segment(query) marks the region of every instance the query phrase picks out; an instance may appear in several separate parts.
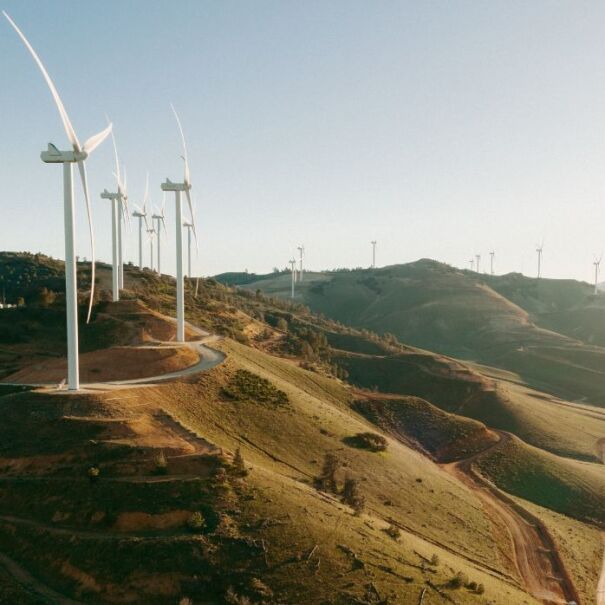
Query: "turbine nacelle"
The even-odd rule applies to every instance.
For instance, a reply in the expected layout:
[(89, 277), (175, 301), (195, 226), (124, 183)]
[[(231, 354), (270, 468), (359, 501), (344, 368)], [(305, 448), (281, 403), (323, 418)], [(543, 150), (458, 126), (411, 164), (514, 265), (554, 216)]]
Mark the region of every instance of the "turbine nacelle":
[(41, 152), (40, 156), (43, 162), (48, 163), (74, 163), (85, 160), (88, 157), (88, 153), (84, 151), (74, 151), (76, 150), (63, 151), (59, 150), (56, 146), (51, 143), (49, 143), (46, 151)]
[(189, 191), (191, 188), (191, 184), (183, 182), (179, 183), (172, 182), (167, 178), (165, 182), (161, 184), (161, 191)]
[(104, 190), (100, 195), (101, 198), (104, 199), (112, 200), (116, 200), (120, 199), (120, 194), (118, 193), (114, 193), (108, 192), (105, 188)]

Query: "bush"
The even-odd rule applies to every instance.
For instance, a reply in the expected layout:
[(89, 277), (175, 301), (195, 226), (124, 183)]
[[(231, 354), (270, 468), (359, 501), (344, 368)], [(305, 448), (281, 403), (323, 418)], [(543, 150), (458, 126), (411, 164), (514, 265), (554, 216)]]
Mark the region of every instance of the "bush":
[(100, 471), (99, 467), (95, 466), (93, 466), (88, 469), (87, 473), (91, 483), (93, 483), (97, 481), (100, 475)]
[(477, 589), (477, 583), (474, 581), (470, 581), (467, 586), (468, 589), (472, 591), (476, 591)]
[(358, 433), (355, 435), (344, 438), (343, 440), (347, 445), (361, 449), (365, 449), (374, 452), (386, 451), (388, 444), (386, 438), (378, 434), (370, 432), (366, 432), (362, 433)]
[(360, 493), (358, 480), (348, 475), (345, 479), (342, 498), (343, 502), (349, 505), (354, 511), (357, 516), (365, 509), (365, 498)]
[(227, 385), (222, 390), (222, 394), (229, 399), (241, 402), (247, 402), (256, 403), (273, 407), (279, 407), (287, 405), (289, 401), (287, 394), (277, 388), (267, 380), (253, 373), (246, 370), (237, 370)]
[(436, 554), (433, 554), (430, 560), (430, 564), (433, 566), (438, 566), (440, 562), (439, 556), (435, 553)]
[(321, 475), (317, 479), (318, 486), (325, 491), (328, 491), (336, 493), (338, 491), (337, 486), (336, 473), (341, 465), (335, 454), (329, 452), (325, 454)]
[(196, 532), (200, 532), (205, 528), (206, 524), (204, 517), (201, 512), (197, 511), (191, 515), (187, 521), (187, 525), (190, 530)]
[(468, 584), (468, 577), (465, 573), (461, 572), (457, 572), (448, 582), (448, 587), (455, 589), (460, 589)]
[(389, 536), (395, 540), (399, 539), (401, 535), (401, 531), (398, 527), (393, 524), (390, 524), (388, 528), (385, 529), (385, 531)]
[(242, 477), (248, 475), (248, 470), (246, 469), (245, 462), (242, 455), (239, 446), (235, 453), (233, 461), (233, 467), (234, 473), (238, 476)]
[(476, 590), (477, 594), (481, 594), (480, 595), (484, 594), (485, 590), (484, 584), (480, 583), (477, 586)]
[(167, 459), (162, 449), (157, 456), (155, 462), (155, 474), (167, 474)]

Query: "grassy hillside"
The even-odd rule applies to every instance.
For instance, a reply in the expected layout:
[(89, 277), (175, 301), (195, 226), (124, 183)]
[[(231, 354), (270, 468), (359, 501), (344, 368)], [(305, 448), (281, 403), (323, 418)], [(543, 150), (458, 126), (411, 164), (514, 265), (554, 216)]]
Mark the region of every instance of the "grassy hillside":
[[(515, 372), (530, 386), (569, 399), (580, 399), (605, 406), (605, 349), (598, 345), (605, 344), (605, 296), (592, 296), (590, 285), (569, 280), (537, 280), (514, 274), (503, 276), (487, 276), (460, 270), (426, 259), (414, 263), (375, 269), (308, 274), (298, 287), (297, 300), (316, 312), (348, 325), (382, 334), (391, 333), (402, 342), (462, 359), (475, 361)], [(288, 298), (290, 294), (288, 275), (268, 276), (243, 286), (251, 290), (259, 289), (269, 295)]]
[[(532, 444), (578, 458), (595, 460), (594, 440), (604, 422), (599, 409), (568, 403), (527, 388), (519, 375), (473, 365), (404, 345), (391, 335), (382, 336), (313, 314), (305, 305), (227, 286), (213, 280), (186, 281), (187, 320), (225, 337), (212, 345), (226, 354), (226, 361), (211, 370), (172, 383), (96, 390), (76, 395), (54, 390), (0, 390), (0, 574), (8, 574), (6, 594), (62, 595), (85, 602), (172, 604), (186, 598), (195, 603), (290, 603), (295, 604), (418, 603), (426, 590), (424, 603), (539, 603), (544, 594), (579, 594), (582, 602), (590, 602), (596, 581), (595, 532), (605, 506), (601, 467), (565, 459), (516, 439), (501, 443), (496, 429), (512, 430)], [(101, 266), (93, 324), (82, 329), (93, 353), (118, 345), (133, 348), (171, 339), (173, 325), (157, 314), (174, 312), (174, 281), (167, 277), (127, 267), (125, 300), (117, 306), (104, 301), (109, 272)], [(507, 522), (526, 523), (513, 509), (502, 515), (467, 478), (451, 471), (460, 462), (481, 473), (515, 498), (531, 518), (530, 507), (548, 507), (548, 519), (575, 587), (553, 578), (552, 555), (535, 571), (538, 588), (519, 569)], [(25, 367), (62, 339), (59, 329), (38, 342), (29, 337), (3, 346), (16, 368)], [(28, 301), (19, 311), (25, 323), (42, 311), (61, 315), (61, 299)], [(509, 322), (531, 325), (523, 311), (490, 292)], [(529, 545), (533, 554), (551, 549), (549, 541)], [(310, 289), (327, 282), (325, 275), (309, 276)]]

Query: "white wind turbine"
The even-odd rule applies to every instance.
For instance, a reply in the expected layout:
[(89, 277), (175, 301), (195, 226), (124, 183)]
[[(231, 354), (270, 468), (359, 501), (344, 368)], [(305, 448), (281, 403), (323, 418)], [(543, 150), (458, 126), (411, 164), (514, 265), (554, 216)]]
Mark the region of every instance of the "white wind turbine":
[(149, 266), (151, 271), (155, 270), (154, 269), (154, 256), (153, 241), (155, 233), (155, 229), (152, 227), (147, 227), (146, 231), (148, 235), (149, 239), (150, 249), (150, 264)]
[(303, 282), (303, 260), (304, 254), (305, 248), (304, 250), (304, 245), (301, 245), (297, 247), (297, 248), (299, 252), (299, 281)]
[(473, 271), (474, 269), (474, 260), (472, 257), (469, 261), (470, 269), (470, 271)]
[(124, 174), (123, 181), (119, 181), (120, 177), (120, 172), (117, 173), (120, 214), (118, 221), (118, 246), (119, 268), (119, 288), (124, 289), (124, 271), (123, 248), (123, 244), (122, 223), (130, 225), (130, 218), (128, 206), (127, 180), (125, 167), (123, 170)]
[(193, 208), (190, 193), (191, 185), (187, 151), (185, 139), (180, 119), (173, 106), (171, 106), (177, 123), (181, 138), (183, 147), (184, 175), (183, 181), (179, 183), (172, 182), (168, 178), (161, 186), (162, 191), (171, 191), (175, 193), (176, 220), (176, 263), (177, 267), (176, 284), (176, 319), (177, 325), (176, 342), (185, 342), (184, 315), (184, 291), (183, 268), (182, 224), (183, 222), (182, 213), (181, 192), (185, 191), (193, 226), (193, 233), (195, 238), (196, 235)]
[(492, 251), (489, 253), (490, 257), (490, 273), (493, 277), (494, 273), (494, 263), (495, 251)]
[(541, 261), (543, 249), (543, 240), (542, 243), (536, 248), (537, 256), (537, 279), (539, 279), (541, 275)]
[(295, 293), (296, 271), (296, 259), (294, 258), (289, 261), (289, 263), (291, 266), (291, 298), (295, 298)]
[(601, 256), (593, 262), (595, 269), (594, 290), (594, 294), (597, 295), (598, 293), (598, 280), (600, 268), (600, 263), (602, 259), (602, 253)]
[(56, 88), (41, 60), (25, 36), (5, 11), (3, 13), (30, 53), (41, 72), (49, 88), (60, 115), (66, 133), (72, 147), (70, 151), (61, 151), (49, 142), (47, 151), (42, 152), (41, 158), (44, 163), (59, 163), (63, 165), (64, 192), (65, 259), (67, 334), (68, 366), (68, 389), (76, 391), (79, 387), (77, 283), (77, 270), (75, 248), (75, 216), (73, 178), (73, 164), (77, 163), (87, 208), (92, 253), (91, 264), (91, 287), (87, 318), (89, 323), (94, 296), (95, 276), (95, 252), (92, 216), (85, 161), (92, 151), (102, 143), (112, 130), (111, 124), (99, 133), (91, 137), (82, 146), (80, 143)]
[(152, 222), (153, 226), (156, 231), (157, 245), (157, 270), (158, 274), (161, 274), (161, 227), (163, 226), (165, 234), (167, 235), (167, 232), (165, 222), (165, 201), (166, 195), (164, 191), (161, 209), (160, 213), (156, 210), (152, 216)]
[(192, 257), (191, 252), (192, 234), (192, 230), (194, 226), (192, 221), (185, 221), (182, 226), (187, 229), (187, 236), (188, 258), (188, 268), (187, 275), (190, 279), (192, 276), (192, 263), (191, 265)]
[(480, 265), (480, 261), (481, 257), (479, 253), (475, 255), (476, 263), (475, 269), (477, 273), (479, 273)]
[(112, 298), (113, 302), (119, 301), (119, 276), (118, 243), (117, 236), (118, 222), (120, 218), (118, 214), (118, 209), (119, 197), (117, 193), (112, 193), (105, 190), (99, 195), (103, 199), (108, 199), (111, 203), (112, 238)]
[(377, 242), (378, 241), (375, 240), (371, 241), (372, 247), (372, 263), (371, 268), (375, 268), (376, 266), (376, 246)]
[(143, 270), (143, 246), (142, 242), (143, 236), (143, 222), (144, 220), (146, 230), (148, 229), (147, 212), (147, 204), (149, 192), (149, 173), (146, 174), (146, 182), (142, 208), (139, 208), (135, 203), (134, 207), (135, 209), (132, 216), (138, 219), (138, 241), (139, 263), (139, 269)]

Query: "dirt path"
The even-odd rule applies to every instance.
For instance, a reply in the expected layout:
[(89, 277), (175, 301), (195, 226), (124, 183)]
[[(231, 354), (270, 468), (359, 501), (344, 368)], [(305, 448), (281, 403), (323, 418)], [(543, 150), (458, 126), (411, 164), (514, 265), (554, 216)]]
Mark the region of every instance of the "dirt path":
[(500, 440), (481, 452), (461, 461), (442, 465), (444, 469), (463, 483), (476, 494), (483, 503), (488, 513), (498, 518), (508, 529), (512, 544), (515, 564), (525, 589), (536, 598), (547, 604), (558, 604), (573, 601), (579, 603), (579, 597), (561, 559), (554, 542), (546, 528), (539, 519), (527, 511), (477, 473), (473, 468), (473, 461), (506, 443), (512, 437), (506, 433), (498, 431)]

